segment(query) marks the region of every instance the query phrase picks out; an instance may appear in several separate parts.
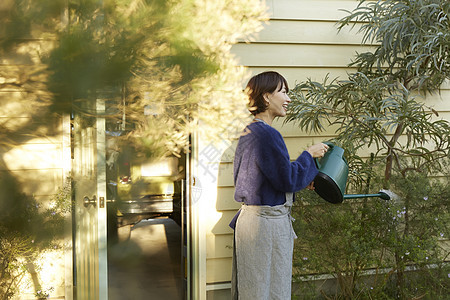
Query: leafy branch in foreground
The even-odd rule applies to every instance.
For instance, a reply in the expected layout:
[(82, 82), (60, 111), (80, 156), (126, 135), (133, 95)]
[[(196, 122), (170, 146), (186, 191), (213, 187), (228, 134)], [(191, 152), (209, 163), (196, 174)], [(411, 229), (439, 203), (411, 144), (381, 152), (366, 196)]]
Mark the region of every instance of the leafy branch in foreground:
[(337, 139), (349, 149), (368, 149), (375, 154), (375, 160), (383, 160), (385, 167), (385, 184), (387, 188), (394, 167), (399, 172), (403, 174), (408, 171), (435, 167), (439, 170), (443, 158), (449, 157), (450, 148), (449, 139), (449, 121), (439, 116), (435, 109), (426, 105), (426, 99), (420, 95), (436, 93), (446, 78), (450, 79), (450, 25), (449, 21), (450, 5), (446, 0), (420, 0), (408, 1), (388, 0), (386, 1), (361, 1), (356, 9), (351, 12), (339, 22), (339, 30), (347, 26), (359, 27), (358, 31), (363, 33), (362, 43), (370, 43), (374, 50), (370, 52), (358, 53), (350, 66), (357, 68), (357, 72), (348, 75), (348, 79), (342, 80), (335, 79), (330, 82), (328, 77), (321, 83), (310, 80), (301, 83), (292, 90), (291, 112), (286, 120), (297, 122), (301, 128), (319, 132), (324, 130), (326, 125), (336, 129)]
[[(385, 178), (388, 182), (394, 164), (398, 172), (403, 172), (439, 165), (441, 158), (447, 157), (450, 148), (449, 137), (450, 126), (448, 121), (436, 118), (436, 113), (431, 110), (421, 101), (400, 84), (387, 82), (384, 77), (380, 77), (371, 79), (361, 72), (349, 75), (348, 80), (342, 81), (335, 80), (329, 83), (327, 77), (322, 84), (310, 80), (296, 86), (291, 92), (293, 100), (290, 107), (290, 112), (286, 119), (295, 123), (306, 130), (320, 132), (326, 127), (335, 128), (337, 135), (337, 140), (355, 150), (365, 148), (375, 147), (376, 158), (385, 162)], [(402, 159), (406, 157), (421, 158), (420, 162)]]
[[(7, 31), (0, 39), (0, 53), (13, 53), (28, 45), (31, 37), (47, 44), (39, 51), (33, 52), (35, 62), (44, 67), (40, 81), (45, 85), (40, 91), (45, 97), (45, 106), (54, 112), (94, 114), (81, 108), (92, 107), (81, 103), (99, 98), (107, 100), (107, 117), (128, 133), (120, 136), (128, 144), (132, 143), (142, 151), (152, 156), (178, 154), (188, 148), (188, 135), (197, 130), (211, 138), (226, 130), (230, 120), (247, 118), (245, 96), (240, 85), (245, 72), (243, 67), (239, 67), (230, 53), (231, 45), (239, 39), (245, 39), (262, 28), (261, 21), (266, 19), (265, 6), (256, 0), (167, 1), (163, 0), (149, 1), (139, 0), (121, 1), (117, 0), (99, 1), (94, 0), (80, 1), (46, 0), (42, 1), (20, 0), (7, 5), (0, 23), (8, 28), (21, 28), (17, 31)], [(25, 84), (16, 82), (22, 90)], [(28, 93), (33, 94), (33, 88)]]
[(360, 1), (358, 7), (341, 20), (338, 26), (339, 30), (349, 25), (355, 26), (360, 25), (358, 31), (363, 33), (362, 43), (373, 43), (377, 45), (375, 51), (358, 55), (353, 65), (357, 66), (366, 73), (375, 69), (379, 72), (384, 72), (385, 68), (392, 78), (402, 79), (402, 83), (410, 89), (432, 92), (440, 87), (443, 81), (450, 76), (450, 2), (441, 0), (420, 0), (408, 1), (388, 0), (386, 1)]

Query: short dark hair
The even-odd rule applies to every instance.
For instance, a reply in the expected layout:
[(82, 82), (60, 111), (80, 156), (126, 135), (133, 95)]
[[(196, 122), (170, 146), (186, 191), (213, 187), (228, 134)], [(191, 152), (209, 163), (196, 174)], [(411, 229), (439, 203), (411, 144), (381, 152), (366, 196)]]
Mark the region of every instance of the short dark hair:
[(289, 91), (288, 84), (285, 78), (280, 74), (274, 71), (267, 71), (252, 77), (247, 84), (246, 91), (249, 98), (249, 111), (254, 115), (255, 115), (266, 110), (268, 106), (263, 96), (267, 93), (272, 93), (279, 87), (278, 91), (285, 87), (287, 92)]

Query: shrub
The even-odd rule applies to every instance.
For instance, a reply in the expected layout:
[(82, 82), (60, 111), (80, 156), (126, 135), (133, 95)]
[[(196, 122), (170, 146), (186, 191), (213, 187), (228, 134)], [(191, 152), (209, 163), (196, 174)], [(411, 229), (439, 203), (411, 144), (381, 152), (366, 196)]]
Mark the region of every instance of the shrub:
[(33, 197), (21, 192), (21, 187), (13, 176), (8, 173), (2, 178), (0, 185), (0, 294), (0, 299), (10, 299), (17, 292), (17, 288), (23, 279), (28, 269), (27, 265), (33, 262), (38, 255), (47, 249), (58, 249), (60, 246), (60, 238), (62, 237), (64, 229), (64, 218), (70, 206), (70, 189), (67, 187), (62, 188), (54, 198), (52, 203), (46, 208)]
[[(449, 266), (444, 262), (449, 256), (449, 251), (444, 242), (448, 240), (450, 215), (447, 205), (450, 199), (450, 186), (448, 180), (444, 182), (428, 177), (424, 174), (416, 174), (405, 177), (393, 177), (392, 185), (399, 199), (386, 201), (378, 198), (347, 200), (338, 205), (326, 203), (313, 192), (307, 191), (299, 193), (292, 213), (296, 219), (294, 226), (299, 237), (296, 241), (294, 255), (294, 281), (303, 286), (302, 280), (311, 275), (331, 274), (336, 281), (338, 287), (332, 291), (319, 288), (316, 294), (321, 293), (326, 297), (338, 299), (408, 299), (416, 297), (425, 297), (429, 299), (442, 299), (450, 293), (447, 273)], [(310, 284), (305, 285), (310, 291)]]

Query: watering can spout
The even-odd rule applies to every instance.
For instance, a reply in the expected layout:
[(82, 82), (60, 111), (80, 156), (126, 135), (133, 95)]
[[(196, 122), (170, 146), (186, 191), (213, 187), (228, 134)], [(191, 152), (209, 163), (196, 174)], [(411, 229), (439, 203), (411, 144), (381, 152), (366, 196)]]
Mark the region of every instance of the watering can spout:
[(387, 193), (386, 193), (382, 191), (380, 191), (379, 194), (380, 196), (379, 197), (384, 200), (391, 200), (390, 194), (389, 196)]
[(346, 199), (367, 198), (370, 197), (378, 197), (384, 200), (390, 200), (391, 198), (388, 194), (382, 191), (378, 192), (380, 193), (374, 194), (347, 194), (343, 195), (343, 198)]

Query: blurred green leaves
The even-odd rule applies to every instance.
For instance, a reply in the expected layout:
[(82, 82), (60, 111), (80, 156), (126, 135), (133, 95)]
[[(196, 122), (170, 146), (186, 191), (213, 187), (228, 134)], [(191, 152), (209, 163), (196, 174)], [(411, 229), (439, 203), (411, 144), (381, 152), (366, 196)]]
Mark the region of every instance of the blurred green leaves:
[(34, 34), (38, 31), (44, 30), (58, 26), (56, 22), (61, 15), (66, 4), (66, 0), (42, 1), (18, 0), (5, 0), (3, 4), (0, 7), (1, 24), (0, 31), (0, 54), (4, 51), (9, 51), (15, 46), (26, 41), (26, 39), (35, 38)]
[[(48, 106), (52, 112), (79, 113), (92, 114), (83, 110), (81, 103), (99, 98), (106, 99), (108, 104), (108, 117), (111, 122), (127, 122), (120, 127), (127, 128), (126, 143), (134, 143), (146, 153), (157, 153), (176, 154), (187, 149), (188, 135), (197, 129), (210, 137), (218, 136), (218, 132), (224, 132), (230, 120), (246, 118), (246, 101), (242, 91), (243, 68), (239, 68), (230, 53), (230, 47), (239, 38), (244, 38), (262, 28), (261, 21), (266, 18), (264, 6), (257, 0), (202, 1), (180, 0), (167, 1), (157, 0), (79, 0), (61, 1), (45, 0), (39, 1), (23, 0), (12, 2), (4, 12), (8, 17), (0, 21), (12, 30), (6, 30), (2, 36), (0, 46), (6, 54), (29, 43), (31, 38), (45, 44), (52, 44), (51, 50), (38, 52), (39, 63), (45, 65), (47, 75), (45, 92), (49, 97)], [(147, 107), (159, 107), (158, 112), (150, 117), (143, 113)]]
[[(20, 121), (0, 124), (0, 144), (4, 153), (36, 136), (60, 134), (59, 130), (46, 130), (42, 127), (55, 128), (55, 114), (84, 114), (94, 119), (96, 112), (87, 110), (100, 97), (107, 103), (106, 116), (108, 129), (118, 136), (119, 144), (134, 147), (139, 154), (156, 159), (168, 155), (176, 155), (189, 150), (190, 135), (195, 132), (206, 138), (226, 138), (230, 131), (230, 123), (247, 118), (246, 98), (242, 90), (242, 80), (245, 75), (244, 67), (239, 67), (230, 53), (231, 46), (239, 38), (246, 39), (248, 35), (262, 29), (261, 21), (266, 19), (265, 6), (258, 0), (38, 0), (0, 0), (0, 90), (8, 92), (0, 104), (17, 115), (26, 115)], [(49, 244), (63, 226), (56, 226), (60, 213), (67, 212), (67, 203), (56, 210), (44, 208), (32, 197), (23, 193), (22, 188), (8, 171), (4, 170), (10, 178), (2, 178), (1, 183), (6, 185), (0, 194), (0, 255), (14, 251), (11, 256), (0, 256), (0, 271), (23, 269), (23, 264), (18, 263), (17, 257), (23, 257)], [(0, 279), (7, 278), (9, 287), (15, 279), (2, 273)], [(14, 291), (6, 290), (6, 297), (10, 297)], [(45, 233), (50, 239), (38, 238)], [(18, 106), (11, 101), (22, 102)], [(0, 290), (5, 286), (0, 282)]]

